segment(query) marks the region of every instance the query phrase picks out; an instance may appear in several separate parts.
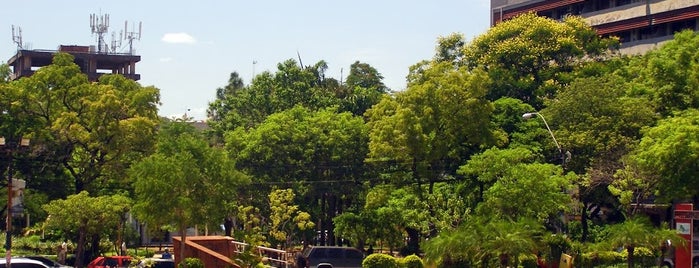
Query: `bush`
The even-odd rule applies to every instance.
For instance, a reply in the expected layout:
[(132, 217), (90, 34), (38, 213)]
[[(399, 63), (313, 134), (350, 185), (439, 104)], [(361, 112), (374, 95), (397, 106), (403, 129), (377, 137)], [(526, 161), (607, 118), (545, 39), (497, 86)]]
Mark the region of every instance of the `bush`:
[(399, 268), (397, 260), (393, 257), (389, 255), (380, 253), (375, 253), (366, 257), (362, 263), (362, 268)]
[(200, 259), (196, 258), (185, 258), (183, 262), (180, 263), (178, 267), (181, 268), (185, 267), (185, 264), (187, 268), (204, 268), (204, 264), (203, 263)]
[(407, 268), (424, 268), (424, 264), (421, 258), (416, 255), (413, 254), (399, 260), (400, 267)]
[(582, 253), (580, 260), (582, 262), (580, 263), (581, 267), (595, 267), (608, 266), (616, 264), (624, 263), (626, 258), (620, 252), (612, 251), (598, 251), (596, 252)]

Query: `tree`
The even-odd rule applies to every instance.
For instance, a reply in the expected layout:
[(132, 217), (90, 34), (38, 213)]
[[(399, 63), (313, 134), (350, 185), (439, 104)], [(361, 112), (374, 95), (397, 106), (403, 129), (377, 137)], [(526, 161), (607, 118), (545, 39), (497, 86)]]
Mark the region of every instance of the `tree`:
[(645, 97), (634, 97), (626, 90), (636, 85), (627, 82), (623, 77), (613, 74), (575, 79), (564, 91), (559, 93), (555, 100), (551, 100), (545, 111), (547, 118), (559, 141), (574, 157), (566, 164), (566, 168), (581, 173), (591, 167), (607, 170), (607, 181), (619, 166), (604, 167), (600, 164), (606, 164), (618, 163), (619, 159), (641, 138), (641, 129), (654, 124), (656, 117), (652, 104)]
[[(26, 128), (32, 139), (32, 146), (38, 162), (53, 166), (58, 165), (59, 170), (50, 168), (34, 170), (47, 170), (48, 175), (53, 172), (66, 175), (73, 181), (66, 186), (73, 186), (76, 193), (86, 190), (98, 194), (100, 190), (108, 187), (115, 188), (129, 188), (129, 182), (124, 180), (126, 170), (132, 162), (151, 152), (155, 128), (158, 121), (157, 106), (159, 99), (158, 89), (151, 87), (142, 87), (136, 82), (125, 78), (121, 75), (102, 75), (97, 83), (90, 83), (73, 60), (73, 56), (63, 53), (59, 53), (54, 57), (52, 65), (40, 68), (30, 77), (10, 82), (9, 86), (13, 92), (10, 109), (11, 115)], [(33, 177), (43, 177), (35, 173)]]
[(482, 189), (482, 202), (478, 204), (477, 212), (481, 215), (490, 217), (516, 220), (522, 218), (534, 219), (543, 222), (565, 210), (572, 201), (568, 192), (572, 187), (572, 181), (577, 177), (573, 174), (564, 174), (560, 166), (533, 162), (539, 159), (536, 154), (523, 147), (517, 147), (509, 149), (501, 149), (493, 148), (474, 156), (463, 166), (459, 169), (459, 173), (468, 176), (475, 176), (482, 185), (478, 188)]
[(314, 223), (310, 219), (310, 215), (306, 212), (300, 211), (298, 205), (293, 205), (294, 197), (295, 196), (292, 189), (286, 189), (284, 190), (274, 190), (269, 195), (269, 204), (271, 212), (270, 216), (271, 224), (269, 232), (271, 237), (278, 241), (282, 241), (284, 244), (284, 248), (289, 247), (292, 240), (291, 233), (295, 230), (303, 231), (306, 230), (312, 230), (314, 227)]
[(642, 217), (632, 217), (621, 223), (610, 226), (606, 240), (610, 248), (614, 248), (623, 247), (628, 253), (627, 262), (628, 268), (633, 268), (635, 259), (634, 256), (635, 249), (639, 247), (644, 247), (655, 251), (659, 251), (663, 241), (670, 240), (677, 246), (685, 246), (684, 239), (673, 230), (670, 230), (665, 227), (658, 229), (653, 227), (647, 219)]
[(278, 64), (276, 73), (266, 72), (257, 75), (249, 86), (244, 86), (235, 72), (231, 74), (227, 87), (217, 89), (217, 99), (209, 104), (208, 112), (211, 117), (212, 126), (217, 134), (223, 135), (224, 132), (233, 130), (238, 127), (251, 128), (264, 121), (267, 116), (290, 109), (298, 105), (314, 110), (330, 107), (339, 103), (334, 91), (338, 84), (326, 79), (324, 73), (327, 68), (327, 64), (323, 60), (312, 66), (301, 67), (296, 61), (290, 59)]
[(699, 155), (699, 110), (691, 109), (674, 114), (675, 116), (660, 120), (656, 126), (645, 129), (639, 145), (629, 156), (629, 164), (632, 165), (631, 169), (638, 169), (638, 175), (652, 185), (658, 185), (655, 189), (655, 195), (662, 200), (675, 200), (690, 199), (699, 195)]
[[(442, 232), (439, 236), (429, 240), (424, 246), (426, 260), (430, 263), (440, 263), (442, 267), (456, 267), (475, 266), (479, 263), (481, 267), (492, 267), (496, 265), (503, 267), (517, 266), (519, 262), (519, 256), (523, 254), (532, 254), (538, 250), (538, 240), (544, 233), (543, 226), (536, 221), (524, 218), (517, 220), (488, 219), (484, 217), (470, 217), (465, 220), (469, 223), (453, 230)], [(497, 264), (493, 263), (493, 258), (497, 258)]]
[[(146, 223), (160, 226), (168, 224), (174, 224), (182, 235), (182, 244), (186, 243), (186, 228), (196, 225), (218, 225), (227, 215), (230, 203), (235, 201), (236, 188), (246, 183), (247, 177), (235, 169), (234, 163), (221, 148), (211, 147), (196, 130), (193, 126), (185, 122), (175, 121), (162, 126), (159, 132), (157, 146), (155, 153), (133, 165), (129, 174), (134, 180), (135, 199), (134, 212), (139, 219)], [(180, 256), (184, 256), (183, 250)]]
[(231, 115), (231, 114), (236, 107), (233, 106), (236, 104), (236, 98), (240, 98), (245, 89), (245, 85), (242, 79), (237, 72), (231, 72), (227, 85), (216, 89), (216, 98), (214, 101), (210, 102), (207, 111), (208, 120), (207, 121), (213, 129), (220, 132), (219, 135), (222, 136), (221, 130), (230, 128), (231, 126), (222, 125), (229, 121), (234, 121), (231, 119), (227, 120), (226, 117)]
[(383, 76), (373, 67), (366, 63), (357, 61), (350, 66), (350, 72), (346, 79), (345, 83), (342, 88), (347, 92), (340, 92), (335, 94), (340, 100), (340, 111), (347, 111), (359, 116), (363, 115), (367, 110), (380, 101), (381, 97), (388, 92), (388, 88), (382, 82)]
[(564, 74), (572, 71), (574, 66), (581, 62), (603, 58), (607, 52), (618, 44), (618, 40), (600, 37), (581, 17), (568, 16), (560, 22), (552, 19), (539, 16), (533, 12), (529, 12), (498, 24), (490, 29), (484, 34), (477, 37), (469, 44), (464, 47), (464, 62), (471, 68), (484, 68), (489, 74), (494, 83), (488, 94), (489, 100), (495, 100), (505, 96), (519, 99), (531, 105), (539, 111), (542, 107), (542, 100), (555, 94), (561, 84), (566, 82)]
[(118, 225), (123, 216), (129, 211), (132, 201), (127, 197), (119, 195), (92, 197), (85, 190), (79, 193), (69, 196), (64, 200), (54, 200), (49, 203), (41, 206), (50, 215), (44, 223), (44, 228), (48, 230), (59, 230), (68, 235), (66, 238), (77, 237), (76, 254), (76, 267), (83, 267), (85, 247), (87, 243), (87, 239), (106, 233), (110, 233), (114, 230), (119, 230)]
[[(386, 97), (367, 112), (370, 130), (369, 155), (367, 162), (385, 166), (394, 164), (400, 170), (408, 172), (409, 180), (416, 185), (419, 195), (421, 185), (428, 183), (430, 192), (442, 174), (453, 174), (460, 162), (482, 145), (491, 143), (492, 139), (489, 118), (493, 108), (492, 104), (484, 98), (490, 81), (484, 72), (476, 71), (470, 72), (465, 69), (454, 70), (449, 63), (436, 63), (416, 74), (406, 91), (398, 93), (395, 98)], [(404, 183), (405, 176), (399, 174), (393, 182), (397, 184)]]
[(381, 93), (388, 93), (388, 88), (382, 83), (383, 77), (375, 68), (368, 64), (355, 61), (350, 67), (350, 71), (345, 83), (348, 88), (354, 88), (358, 87), (375, 90)]
[(8, 65), (3, 63), (4, 64), (0, 64), (0, 84), (7, 83), (10, 77), (11, 71)]
[[(255, 187), (242, 193), (251, 196), (270, 193), (270, 184), (275, 184), (290, 188), (299, 193), (300, 204), (309, 206), (300, 208), (310, 213), (312, 218), (318, 221), (317, 227), (321, 230), (328, 230), (332, 239), (332, 218), (348, 207), (355, 204), (361, 183), (364, 179), (365, 166), (363, 162), (367, 152), (367, 130), (362, 118), (354, 116), (348, 112), (337, 113), (335, 109), (327, 109), (316, 111), (300, 106), (269, 116), (265, 121), (256, 127), (247, 131), (241, 128), (226, 134), (226, 147), (236, 159), (238, 168), (252, 176)], [(262, 208), (267, 204), (261, 203), (252, 205)]]
[(691, 108), (695, 109), (699, 108), (699, 91), (695, 89), (699, 86), (699, 65), (697, 61), (699, 56), (695, 53), (699, 47), (699, 35), (690, 29), (676, 34), (673, 40), (668, 42), (658, 49), (649, 52), (641, 58), (632, 64), (639, 64), (640, 70), (633, 78), (640, 84), (645, 85), (645, 90), (650, 96), (658, 112), (665, 116), (669, 116), (676, 112)]

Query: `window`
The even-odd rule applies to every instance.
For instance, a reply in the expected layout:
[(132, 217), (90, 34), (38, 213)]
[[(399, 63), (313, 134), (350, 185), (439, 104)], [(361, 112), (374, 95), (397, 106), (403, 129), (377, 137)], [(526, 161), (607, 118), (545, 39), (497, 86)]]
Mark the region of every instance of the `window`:
[(344, 250), (340, 248), (329, 248), (328, 254), (328, 258), (335, 259), (343, 258), (343, 252)]
[(360, 252), (356, 250), (347, 250), (346, 253), (346, 258), (351, 259), (363, 259), (363, 254)]

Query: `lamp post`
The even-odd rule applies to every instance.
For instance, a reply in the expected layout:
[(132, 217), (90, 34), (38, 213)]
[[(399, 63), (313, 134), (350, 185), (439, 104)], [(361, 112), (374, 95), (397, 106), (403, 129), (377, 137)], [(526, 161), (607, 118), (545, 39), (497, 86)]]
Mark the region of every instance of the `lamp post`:
[(565, 170), (565, 166), (566, 156), (563, 151), (561, 147), (557, 141), (554, 135), (546, 121), (543, 115), (538, 112), (529, 112), (531, 113), (526, 113), (522, 115), (523, 120), (524, 119), (530, 119), (535, 116), (537, 116), (541, 118), (544, 123), (554, 142), (559, 152), (559, 155), (561, 159), (561, 163), (564, 170)]
[[(565, 174), (565, 164), (566, 160), (569, 156), (569, 151), (564, 153), (560, 145), (557, 141), (554, 135), (546, 121), (543, 115), (538, 112), (529, 112), (531, 113), (526, 113), (522, 115), (523, 120), (524, 119), (530, 119), (535, 116), (537, 116), (541, 118), (544, 123), (554, 142), (559, 152), (559, 155), (561, 159), (561, 165), (563, 172), (564, 176)], [(563, 215), (561, 215), (563, 224), (562, 228), (563, 228), (564, 232), (567, 232), (566, 228), (567, 224), (567, 216)]]
[(11, 249), (12, 243), (11, 239), (12, 221), (12, 207), (13, 209), (12, 200), (12, 180), (13, 182), (12, 175), (13, 171), (12, 168), (13, 154), (16, 149), (20, 149), (23, 147), (28, 147), (30, 140), (25, 138), (22, 138), (19, 143), (11, 141), (7, 141), (4, 137), (0, 137), (0, 147), (4, 149), (4, 150), (8, 156), (7, 179), (7, 193), (8, 197), (7, 204), (6, 232), (6, 239), (5, 243), (6, 255), (6, 267), (9, 268), (11, 267)]

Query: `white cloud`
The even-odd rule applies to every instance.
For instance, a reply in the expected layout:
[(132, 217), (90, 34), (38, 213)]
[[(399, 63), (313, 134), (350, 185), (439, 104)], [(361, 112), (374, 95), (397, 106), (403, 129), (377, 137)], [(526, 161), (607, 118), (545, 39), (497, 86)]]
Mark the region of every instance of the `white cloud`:
[(196, 43), (196, 39), (187, 33), (182, 32), (180, 33), (165, 33), (161, 40), (164, 42), (169, 43), (180, 43), (191, 44)]
[(164, 58), (160, 58), (159, 61), (162, 62), (170, 62), (174, 59), (170, 57), (166, 57)]

